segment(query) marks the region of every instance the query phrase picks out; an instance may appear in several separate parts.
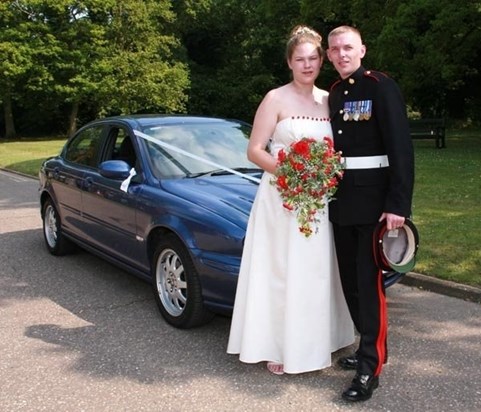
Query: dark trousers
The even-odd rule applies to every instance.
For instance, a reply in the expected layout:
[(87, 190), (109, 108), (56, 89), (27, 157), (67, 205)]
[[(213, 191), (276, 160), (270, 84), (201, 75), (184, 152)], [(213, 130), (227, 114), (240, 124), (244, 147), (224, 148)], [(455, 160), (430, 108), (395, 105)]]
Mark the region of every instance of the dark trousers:
[(356, 353), (358, 358), (358, 373), (378, 376), (387, 357), (387, 309), (382, 272), (377, 267), (374, 261), (373, 250), (373, 232), (376, 225), (341, 226), (333, 223), (335, 241), (342, 285), (349, 311), (355, 326), (360, 335), (360, 344)]

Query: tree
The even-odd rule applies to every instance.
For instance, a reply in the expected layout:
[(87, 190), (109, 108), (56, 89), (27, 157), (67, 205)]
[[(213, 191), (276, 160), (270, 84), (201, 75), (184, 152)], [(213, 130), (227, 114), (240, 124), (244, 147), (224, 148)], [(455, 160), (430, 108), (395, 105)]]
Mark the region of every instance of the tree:
[(33, 67), (33, 50), (30, 44), (30, 28), (23, 13), (15, 7), (15, 2), (2, 2), (0, 5), (0, 24), (2, 28), (0, 31), (0, 55), (3, 57), (0, 60), (0, 89), (0, 101), (3, 103), (5, 127), (5, 138), (10, 139), (16, 137), (16, 131), (12, 106), (16, 96), (16, 87), (20, 79)]
[[(15, 19), (22, 18), (26, 27), (25, 35), (12, 46), (11, 71), (0, 86), (5, 92), (11, 89), (17, 91), (26, 90), (22, 105), (28, 105), (28, 101), (45, 102), (58, 113), (68, 107), (68, 121), (66, 125), (69, 135), (76, 130), (80, 108), (95, 116), (153, 111), (184, 112), (189, 82), (187, 67), (182, 58), (181, 45), (172, 33), (175, 16), (171, 9), (171, 1), (111, 0), (88, 0), (80, 2), (69, 0), (17, 0), (9, 4)], [(23, 33), (16, 24), (11, 23), (13, 37)], [(48, 111), (46, 107), (37, 105), (37, 109)], [(20, 56), (26, 61), (19, 64)]]
[[(479, 91), (469, 90), (472, 82), (479, 82), (479, 59), (481, 48), (481, 31), (479, 30), (480, 12), (478, 2), (468, 1), (461, 6), (446, 0), (423, 0), (399, 5), (395, 15), (388, 20), (379, 37), (377, 47), (377, 62), (396, 76), (399, 80), (405, 93), (414, 109), (419, 111), (425, 116), (439, 116), (459, 114), (460, 105), (464, 114), (469, 100), (469, 96), (479, 95)], [(464, 98), (459, 95), (460, 90), (466, 93)]]
[(299, 9), (299, 0), (288, 0), (281, 2), (274, 2), (270, 0), (205, 0), (200, 2), (188, 1), (175, 3), (174, 9), (179, 17), (179, 28), (181, 37), (187, 51), (192, 82), (188, 111), (201, 114), (234, 117), (251, 122), (257, 107), (266, 91), (289, 80), (289, 73), (286, 66), (284, 50), (288, 32), (297, 20)]
[(190, 85), (187, 66), (184, 62), (185, 56), (180, 43), (174, 34), (175, 15), (172, 11), (170, 1), (148, 1), (130, 0), (117, 3), (109, 10), (111, 23), (107, 32), (108, 45), (107, 50), (100, 62), (103, 67), (109, 67), (108, 73), (101, 78), (98, 99), (102, 114), (121, 113), (152, 112), (162, 111), (171, 112), (184, 112), (187, 99), (187, 90)]
[(326, 27), (326, 32), (339, 25), (346, 24), (357, 27), (361, 32), (368, 51), (363, 63), (366, 68), (373, 68), (386, 72), (398, 81), (410, 107), (424, 116), (450, 116), (463, 118), (469, 114), (471, 118), (481, 120), (481, 115), (477, 109), (472, 109), (481, 101), (481, 86), (481, 77), (479, 72), (481, 53), (481, 31), (479, 26), (481, 9), (480, 0), (467, 0), (461, 4), (445, 0), (354, 0), (346, 4), (335, 0), (328, 0), (321, 2), (314, 0), (303, 0), (303, 14), (316, 21), (317, 26)]
[[(323, 46), (327, 46), (327, 35), (332, 28), (342, 24), (352, 25), (360, 29), (368, 52), (363, 62), (365, 67), (385, 71), (398, 81), (410, 107), (424, 116), (448, 116), (481, 120), (481, 77), (479, 71), (481, 57), (480, 0), (467, 0), (460, 5), (444, 0), (353, 0), (347, 3), (334, 0), (201, 0), (5, 0), (0, 2), (0, 100), (4, 109), (3, 121), (8, 138), (15, 136), (17, 130), (49, 133), (67, 130), (69, 134), (92, 117), (139, 112), (185, 112), (238, 118), (250, 122), (260, 101), (267, 91), (289, 81), (289, 71), (285, 61), (285, 45), (289, 31), (295, 24), (308, 24), (324, 36)], [(317, 84), (327, 90), (338, 74), (326, 60)]]
[(175, 18), (170, 9), (170, 1), (155, 1), (125, 0), (121, 2), (113, 0), (91, 0), (77, 4), (69, 0), (52, 0), (41, 2), (46, 5), (47, 23), (52, 34), (62, 46), (62, 52), (53, 70), (56, 81), (55, 91), (60, 98), (71, 105), (69, 128), (69, 134), (75, 131), (78, 111), (82, 104), (94, 106), (96, 116), (165, 110), (170, 111), (183, 111), (186, 97), (184, 92), (188, 85), (188, 74), (184, 64), (173, 59), (173, 50), (179, 47), (178, 41), (168, 33), (169, 25)]

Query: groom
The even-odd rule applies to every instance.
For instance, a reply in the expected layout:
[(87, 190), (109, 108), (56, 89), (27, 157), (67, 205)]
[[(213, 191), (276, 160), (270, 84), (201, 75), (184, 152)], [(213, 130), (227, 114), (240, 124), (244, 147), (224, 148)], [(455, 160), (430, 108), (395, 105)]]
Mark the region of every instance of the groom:
[(379, 377), (383, 365), (387, 360), (387, 311), (382, 271), (376, 266), (373, 255), (373, 233), (377, 222), (385, 219), (388, 230), (403, 227), (405, 218), (410, 217), (414, 176), (414, 158), (404, 100), (396, 83), (382, 73), (364, 69), (360, 63), (366, 52), (359, 30), (348, 26), (341, 26), (331, 31), (328, 37), (328, 57), (341, 77), (332, 85), (329, 97), (330, 114), (336, 150), (342, 151), (345, 161), (345, 173), (329, 211), (333, 227), (342, 285), (351, 316), (360, 336), (360, 344), (355, 354), (339, 359), (341, 368), (356, 370), (355, 378), (341, 396), (348, 401), (363, 401), (369, 399), (379, 384)]

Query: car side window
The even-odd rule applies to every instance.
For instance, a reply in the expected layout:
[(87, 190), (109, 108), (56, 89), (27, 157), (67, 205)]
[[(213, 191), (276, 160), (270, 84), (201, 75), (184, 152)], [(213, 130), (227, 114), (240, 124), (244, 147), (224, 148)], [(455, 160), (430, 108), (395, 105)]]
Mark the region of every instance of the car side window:
[(136, 167), (137, 162), (137, 158), (136, 154), (131, 138), (126, 130), (122, 128), (118, 127), (113, 127), (109, 133), (108, 142), (107, 146), (109, 147), (107, 155), (105, 160), (122, 160), (128, 163), (132, 167)]
[[(136, 154), (130, 136), (126, 135), (125, 132), (118, 135), (116, 142), (116, 147), (118, 144), (118, 159), (127, 162), (131, 167), (135, 167), (136, 163)], [(124, 131), (121, 128), (122, 132)]]
[(66, 149), (65, 157), (68, 161), (96, 168), (99, 156), (99, 150), (102, 136), (103, 126), (95, 126), (86, 129), (79, 133), (68, 145)]

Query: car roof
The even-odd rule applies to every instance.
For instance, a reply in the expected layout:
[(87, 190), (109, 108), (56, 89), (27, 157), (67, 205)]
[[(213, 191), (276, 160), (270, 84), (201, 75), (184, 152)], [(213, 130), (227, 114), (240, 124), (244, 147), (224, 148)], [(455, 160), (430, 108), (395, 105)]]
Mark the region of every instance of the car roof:
[(187, 115), (159, 114), (137, 114), (135, 115), (126, 115), (102, 118), (93, 122), (105, 122), (120, 121), (125, 122), (135, 129), (148, 127), (154, 125), (170, 125), (183, 124), (216, 123), (228, 122), (245, 123), (239, 120), (215, 117)]

